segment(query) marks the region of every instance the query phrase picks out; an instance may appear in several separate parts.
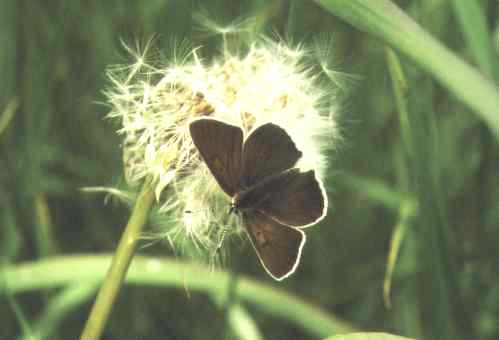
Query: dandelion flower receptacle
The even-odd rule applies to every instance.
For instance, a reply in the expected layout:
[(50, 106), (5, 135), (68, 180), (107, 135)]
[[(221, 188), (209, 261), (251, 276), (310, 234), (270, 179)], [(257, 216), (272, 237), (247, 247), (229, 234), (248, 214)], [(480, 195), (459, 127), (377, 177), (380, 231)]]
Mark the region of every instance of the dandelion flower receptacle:
[(189, 122), (200, 117), (210, 117), (219, 119), (240, 127), (246, 136), (255, 128), (269, 122), (279, 125), (286, 130), (303, 154), (297, 166), (303, 169), (315, 169), (320, 178), (324, 172), (326, 164), (323, 151), (330, 147), (336, 130), (334, 116), (329, 103), (325, 104), (330, 92), (318, 85), (319, 74), (311, 61), (314, 54), (302, 47), (292, 48), (284, 43), (262, 38), (251, 42), (243, 52), (232, 52), (226, 47), (219, 56), (211, 58), (209, 62), (201, 58), (202, 49), (193, 49), (180, 58), (175, 58), (164, 66), (146, 62), (146, 53), (135, 53), (136, 61), (132, 66), (111, 69), (109, 73), (112, 85), (106, 93), (113, 110), (108, 116), (121, 119), (122, 125), (118, 132), (124, 136), (123, 151), (125, 180), (133, 186), (148, 177), (154, 181), (156, 199), (170, 222), (162, 233), (175, 247), (187, 240), (201, 250), (213, 251), (219, 243), (220, 231), (225, 229), (230, 234), (240, 232), (237, 220), (229, 218), (227, 200), (195, 148), (189, 134)]

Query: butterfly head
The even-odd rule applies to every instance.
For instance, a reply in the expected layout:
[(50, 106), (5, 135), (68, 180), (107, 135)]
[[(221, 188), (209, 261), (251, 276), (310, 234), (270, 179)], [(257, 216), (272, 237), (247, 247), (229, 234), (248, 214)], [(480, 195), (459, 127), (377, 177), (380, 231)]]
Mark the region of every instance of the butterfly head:
[(236, 213), (239, 211), (240, 194), (238, 193), (237, 193), (232, 197), (230, 205), (229, 214)]

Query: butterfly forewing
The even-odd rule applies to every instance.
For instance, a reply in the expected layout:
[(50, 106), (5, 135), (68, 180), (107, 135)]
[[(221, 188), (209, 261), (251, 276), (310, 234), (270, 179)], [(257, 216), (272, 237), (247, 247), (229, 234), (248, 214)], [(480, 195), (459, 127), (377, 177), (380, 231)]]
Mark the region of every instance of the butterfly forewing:
[(273, 219), (258, 211), (243, 213), (243, 222), (249, 235), (253, 245), (263, 266), (272, 277), (278, 280), (281, 280), (293, 273), (299, 262), (301, 255), (301, 250), (305, 242), (305, 234), (301, 231), (291, 227), (281, 224)]
[(324, 192), (321, 182), (316, 178), (313, 170), (302, 172), (298, 168), (293, 168), (269, 179), (254, 187), (255, 193), (251, 193), (253, 202), (261, 202), (256, 208), (275, 219), (281, 223), (291, 226), (300, 227), (307, 226), (316, 223), (324, 217), (327, 209), (327, 198)]
[(269, 274), (277, 280), (281, 280), (293, 273), (300, 260), (301, 250), (305, 242), (305, 233), (294, 227), (302, 227), (314, 224), (324, 217), (327, 209), (327, 199), (321, 182), (315, 176), (314, 171), (302, 172), (294, 166), (302, 154), (296, 147), (289, 135), (279, 126), (270, 123), (260, 126), (251, 133), (243, 145), (243, 133), (241, 128), (211, 118), (200, 118), (190, 123), (191, 137), (201, 156), (222, 189), (233, 198), (233, 208), (241, 212), (244, 225), (261, 262)]
[(228, 124), (218, 120), (207, 118), (201, 118), (191, 122), (189, 127), (192, 140), (208, 167), (220, 186), (229, 196), (233, 196), (237, 192), (241, 173), (243, 136), (242, 131), (239, 127)]
[(246, 187), (256, 184), (267, 177), (281, 172), (293, 167), (302, 154), (296, 147), (290, 136), (280, 127), (272, 123), (268, 123), (259, 127), (252, 132), (245, 141), (243, 151), (242, 184)]

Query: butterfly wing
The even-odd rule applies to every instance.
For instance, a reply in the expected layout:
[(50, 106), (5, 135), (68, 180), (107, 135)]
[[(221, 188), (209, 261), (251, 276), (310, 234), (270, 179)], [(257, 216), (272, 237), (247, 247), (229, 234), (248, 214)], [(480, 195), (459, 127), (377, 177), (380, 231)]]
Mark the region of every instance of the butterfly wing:
[(302, 154), (296, 147), (291, 138), (283, 128), (271, 123), (267, 123), (257, 128), (249, 135), (244, 144), (243, 151), (243, 160), (242, 183), (246, 188), (257, 183), (267, 177), (289, 169), (294, 166)]
[(312, 225), (321, 220), (325, 215), (327, 211), (327, 197), (321, 181), (316, 178), (313, 170), (302, 172), (298, 168), (293, 168), (269, 179), (254, 187), (255, 192), (251, 194), (253, 202), (260, 202), (255, 208), (283, 224), (295, 227), (304, 227)]
[(305, 235), (302, 231), (279, 223), (273, 219), (258, 211), (248, 213), (243, 213), (243, 221), (251, 241), (263, 266), (270, 275), (275, 279), (280, 281), (292, 274), (295, 270), (300, 260), (302, 249), (306, 239)]
[(207, 118), (200, 118), (191, 122), (189, 126), (191, 137), (200, 154), (218, 183), (225, 193), (232, 197), (239, 186), (239, 182), (241, 173), (241, 163), (243, 139), (243, 134), (240, 128), (215, 119)]

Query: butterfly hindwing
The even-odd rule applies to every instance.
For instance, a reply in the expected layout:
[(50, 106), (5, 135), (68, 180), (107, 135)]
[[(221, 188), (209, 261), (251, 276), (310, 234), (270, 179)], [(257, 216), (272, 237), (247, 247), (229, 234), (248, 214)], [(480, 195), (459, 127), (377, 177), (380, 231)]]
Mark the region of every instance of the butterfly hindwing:
[(253, 185), (267, 177), (284, 171), (294, 166), (302, 154), (296, 147), (291, 138), (284, 129), (272, 123), (268, 123), (259, 127), (252, 132), (245, 141), (243, 149), (242, 184), (246, 187)]
[(314, 224), (323, 218), (326, 213), (327, 207), (327, 199), (321, 181), (316, 178), (313, 170), (302, 172), (298, 168), (293, 168), (278, 175), (274, 176), (254, 187), (255, 193), (251, 193), (253, 202), (260, 202), (256, 208), (283, 224), (296, 227), (302, 227)]
[(239, 182), (241, 173), (243, 136), (243, 132), (239, 127), (231, 125), (215, 119), (205, 118), (200, 118), (191, 122), (189, 126), (191, 137), (196, 147), (213, 175), (224, 192), (232, 197), (239, 188)]
[(243, 222), (252, 243), (262, 264), (269, 274), (277, 280), (281, 280), (292, 274), (296, 268), (300, 260), (302, 248), (305, 242), (305, 234), (300, 230), (281, 224), (273, 219), (258, 211), (243, 213)]
[(305, 234), (298, 228), (314, 224), (323, 218), (327, 210), (327, 199), (321, 181), (316, 178), (313, 170), (303, 172), (293, 167), (302, 155), (284, 129), (272, 123), (265, 124), (257, 128), (251, 133), (243, 144), (243, 132), (241, 128), (210, 118), (200, 118), (191, 122), (189, 127), (193, 142), (214, 177), (224, 192), (232, 198), (231, 208), (242, 213), (242, 220), (254, 248), (262, 264), (269, 274), (277, 280), (282, 280), (294, 272), (300, 260), (302, 248), (306, 239)]

